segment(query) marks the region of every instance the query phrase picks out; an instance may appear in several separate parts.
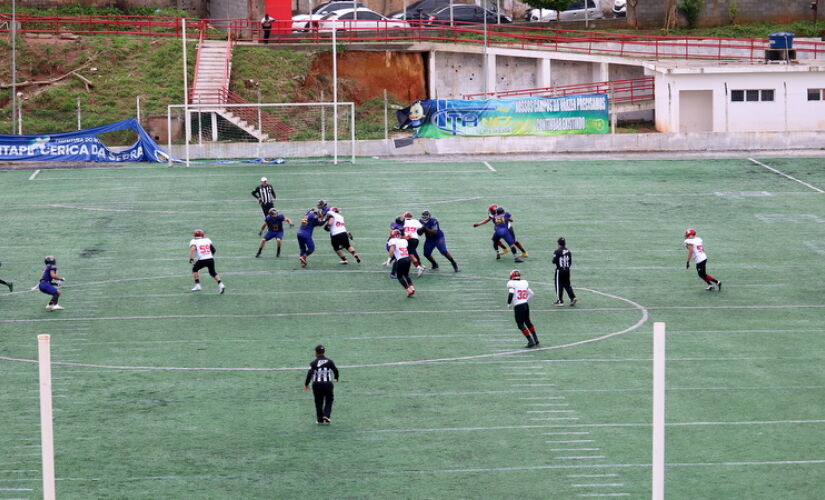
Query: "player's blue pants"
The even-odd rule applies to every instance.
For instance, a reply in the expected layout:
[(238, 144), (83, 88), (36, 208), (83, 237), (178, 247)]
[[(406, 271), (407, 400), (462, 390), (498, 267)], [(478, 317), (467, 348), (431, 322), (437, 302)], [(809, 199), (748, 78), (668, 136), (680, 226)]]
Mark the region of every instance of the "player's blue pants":
[(283, 238), (283, 231), (268, 231), (264, 236), (264, 240), (268, 241), (274, 238), (279, 240)]
[(58, 293), (58, 289), (48, 281), (40, 281), (38, 288), (42, 293), (54, 296)]
[(514, 246), (515, 242), (513, 236), (507, 228), (503, 228), (501, 229), (497, 229), (492, 237), (494, 248), (500, 240), (504, 240), (506, 244), (510, 247)]
[(445, 239), (443, 236), (436, 239), (426, 239), (424, 244), (424, 248), (423, 252), (425, 257), (428, 258), (433, 254), (433, 250), (437, 248), (442, 255), (446, 256), (448, 252)]
[(315, 249), (315, 245), (311, 235), (307, 235), (299, 232), (297, 235), (300, 253), (301, 256), (308, 256), (312, 254)]

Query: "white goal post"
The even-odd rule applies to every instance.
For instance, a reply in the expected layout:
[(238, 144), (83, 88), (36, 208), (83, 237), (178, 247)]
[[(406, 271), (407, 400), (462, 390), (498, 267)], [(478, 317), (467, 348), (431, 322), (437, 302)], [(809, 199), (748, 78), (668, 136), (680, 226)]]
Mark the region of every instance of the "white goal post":
[(188, 167), (191, 157), (190, 145), (201, 149), (195, 156), (217, 158), (213, 153), (219, 150), (214, 144), (234, 144), (230, 149), (234, 158), (258, 158), (269, 157), (292, 158), (331, 156), (335, 165), (341, 156), (349, 156), (351, 162), (355, 164), (355, 104), (351, 102), (261, 103), (236, 103), (224, 102), (216, 96), (209, 96), (191, 104), (176, 104), (167, 106), (167, 150), (172, 153), (174, 137), (183, 138), (183, 159)]
[(665, 390), (666, 354), (666, 324), (662, 322), (655, 322), (653, 326), (653, 391), (652, 406), (653, 410), (652, 421), (652, 496), (652, 500), (664, 500), (665, 482), (665, 404), (666, 394)]
[(38, 346), (39, 385), (40, 405), (41, 443), (42, 471), (43, 495), (44, 500), (52, 500), (56, 499), (55, 480), (53, 432), (52, 387), (50, 345), (50, 335), (42, 334), (37, 336)]

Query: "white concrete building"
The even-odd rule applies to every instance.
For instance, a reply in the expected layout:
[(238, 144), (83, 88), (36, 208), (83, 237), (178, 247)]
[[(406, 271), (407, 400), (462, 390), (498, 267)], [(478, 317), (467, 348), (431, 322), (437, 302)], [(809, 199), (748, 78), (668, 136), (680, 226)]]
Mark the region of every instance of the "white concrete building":
[(645, 63), (645, 74), (655, 76), (655, 123), (658, 131), (679, 133), (696, 132), (760, 132), (793, 131), (825, 131), (825, 60), (801, 60), (787, 63), (758, 64), (743, 62), (702, 61), (653, 61)]

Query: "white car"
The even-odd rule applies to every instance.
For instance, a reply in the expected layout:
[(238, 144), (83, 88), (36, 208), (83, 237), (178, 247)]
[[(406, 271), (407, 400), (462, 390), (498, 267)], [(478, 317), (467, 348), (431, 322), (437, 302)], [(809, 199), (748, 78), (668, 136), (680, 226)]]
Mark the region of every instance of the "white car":
[(366, 8), (359, 8), (355, 9), (344, 9), (331, 12), (327, 14), (318, 21), (318, 31), (345, 30), (381, 30), (389, 28), (397, 29), (402, 28), (411, 28), (410, 24), (404, 20), (392, 19), (386, 17), (381, 14)]
[(306, 31), (310, 29), (318, 27), (318, 22), (312, 23), (312, 21), (318, 21), (327, 14), (334, 11), (343, 9), (362, 8), (366, 7), (363, 3), (359, 2), (354, 4), (350, 1), (335, 0), (318, 5), (308, 14), (300, 14), (292, 17), (292, 31)]
[(576, 21), (588, 19), (600, 19), (604, 18), (604, 11), (601, 7), (605, 0), (586, 0), (587, 4), (587, 9), (585, 9), (585, 0), (575, 0), (568, 9), (560, 12), (552, 9), (529, 9), (525, 15), (525, 19), (535, 22), (566, 21)]

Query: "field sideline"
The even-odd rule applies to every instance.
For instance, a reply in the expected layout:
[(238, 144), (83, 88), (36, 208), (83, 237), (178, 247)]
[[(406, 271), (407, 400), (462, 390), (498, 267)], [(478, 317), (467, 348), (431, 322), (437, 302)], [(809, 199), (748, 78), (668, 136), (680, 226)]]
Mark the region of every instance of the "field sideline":
[[(818, 499), (825, 484), (824, 320), (825, 174), (822, 158), (740, 158), (533, 160), (521, 156), (432, 162), (361, 159), (356, 163), (291, 162), (281, 165), (195, 163), (189, 168), (126, 166), (114, 168), (0, 170), (4, 237), (0, 244), (0, 278), (16, 283), (14, 293), (0, 292), (0, 451), (0, 500), (41, 498), (36, 334), (52, 334), (58, 498), (518, 498), (650, 497), (651, 335), (654, 320), (668, 324), (667, 498)], [(340, 266), (322, 229), (315, 232), (317, 248), (305, 270), (298, 265), (295, 229), (286, 229), (282, 257), (275, 259), (273, 243), (255, 260), (261, 213), (249, 193), (265, 174), (278, 192), (277, 208), (294, 220), (321, 198), (340, 208), (364, 263)], [(426, 209), (439, 219), (461, 273), (437, 254), (441, 268), (415, 280), (417, 294), (410, 299), (382, 265), (388, 223), (406, 209), (417, 215)], [(331, 426), (315, 426), (311, 395), (301, 391), (305, 371), (319, 342), (342, 369)], [(530, 307), (542, 348), (528, 352), (505, 304), (507, 274), (517, 266), (537, 293)], [(516, 265), (509, 254), (497, 261), (490, 245), (491, 225), (474, 228), (492, 202), (502, 205), (514, 215), (516, 232), (530, 256)], [(224, 296), (203, 272), (204, 291), (192, 293), (187, 244), (198, 227), (215, 242), (217, 267), (228, 288)], [(576, 307), (554, 307), (552, 252), (559, 236), (566, 237), (574, 259), (572, 281), (580, 299)], [(706, 292), (694, 269), (684, 270), (683, 231), (695, 226), (709, 254), (708, 272), (724, 282), (723, 292)], [(65, 283), (61, 312), (44, 310), (48, 297), (34, 290), (45, 254), (54, 254)]]

